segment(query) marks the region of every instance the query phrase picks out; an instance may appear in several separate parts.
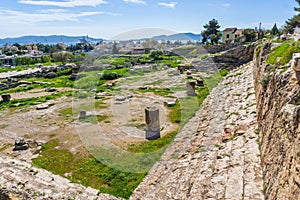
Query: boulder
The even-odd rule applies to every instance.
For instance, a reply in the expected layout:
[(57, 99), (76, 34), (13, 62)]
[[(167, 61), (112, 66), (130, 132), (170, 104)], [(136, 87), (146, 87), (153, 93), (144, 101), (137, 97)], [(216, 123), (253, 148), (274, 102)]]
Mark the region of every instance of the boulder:
[(3, 103), (4, 102), (9, 102), (11, 99), (11, 95), (9, 94), (4, 94), (2, 95), (1, 95)]
[(16, 151), (27, 150), (29, 147), (28, 141), (27, 141), (23, 138), (19, 138), (15, 140), (15, 145), (13, 151)]

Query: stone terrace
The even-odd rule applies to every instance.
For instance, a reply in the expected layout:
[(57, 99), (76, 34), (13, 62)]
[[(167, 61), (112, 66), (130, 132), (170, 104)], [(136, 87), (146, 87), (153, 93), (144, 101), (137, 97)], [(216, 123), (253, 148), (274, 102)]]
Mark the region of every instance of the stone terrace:
[(220, 199), (225, 199), (232, 200), (236, 199), (253, 200), (264, 199), (263, 190), (262, 173), (258, 143), (258, 136), (255, 132), (256, 128), (256, 110), (255, 97), (252, 74), (252, 63), (241, 67), (235, 70), (225, 78), (223, 82), (216, 87), (202, 105), (201, 108), (177, 136), (174, 142), (167, 150), (163, 156), (161, 161), (156, 163), (152, 168), (144, 180), (132, 195), (131, 200), (140, 199), (154, 200), (173, 199), (183, 200), (184, 199), (203, 199), (207, 200)]

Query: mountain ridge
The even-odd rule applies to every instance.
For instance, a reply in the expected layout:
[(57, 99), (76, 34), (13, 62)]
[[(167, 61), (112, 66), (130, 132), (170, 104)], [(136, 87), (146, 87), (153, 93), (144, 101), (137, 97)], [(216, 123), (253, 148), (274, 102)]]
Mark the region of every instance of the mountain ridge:
[[(51, 44), (64, 43), (69, 45), (79, 43), (81, 39), (85, 39), (89, 41), (91, 41), (95, 43), (106, 40), (101, 38), (96, 38), (85, 36), (78, 36), (56, 35), (43, 36), (33, 35), (25, 35), (27, 36), (13, 37), (9, 37), (1, 39), (0, 40), (0, 45), (11, 44), (11, 45), (15, 43), (22, 44)], [(150, 39), (154, 40), (185, 41), (200, 41), (201, 39), (201, 34), (196, 34), (192, 33), (188, 32), (190, 33), (180, 33), (169, 35), (161, 35), (155, 36), (151, 38), (135, 39), (129, 40), (127, 41), (141, 40), (145, 40)]]

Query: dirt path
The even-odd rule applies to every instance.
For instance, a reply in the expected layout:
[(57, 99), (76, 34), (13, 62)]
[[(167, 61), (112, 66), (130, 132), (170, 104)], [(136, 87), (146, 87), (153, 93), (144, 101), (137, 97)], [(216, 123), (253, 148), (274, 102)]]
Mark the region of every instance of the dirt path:
[(256, 114), (255, 97), (252, 76), (252, 66), (245, 66), (233, 71), (227, 78), (212, 91), (210, 97), (206, 99), (201, 108), (185, 127), (177, 136), (174, 142), (164, 154), (161, 161), (155, 164), (149, 172), (147, 176), (134, 193), (131, 198), (132, 200), (137, 199), (201, 199), (205, 200), (212, 199), (226, 199), (230, 200), (239, 199), (251, 200), (264, 199), (262, 177), (258, 144), (257, 142), (258, 136), (255, 132), (256, 126)]

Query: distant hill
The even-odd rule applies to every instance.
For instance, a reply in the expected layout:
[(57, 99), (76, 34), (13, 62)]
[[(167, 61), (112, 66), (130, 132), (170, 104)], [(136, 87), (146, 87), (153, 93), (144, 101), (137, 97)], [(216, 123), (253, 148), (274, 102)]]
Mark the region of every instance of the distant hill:
[(155, 36), (151, 39), (158, 40), (162, 40), (179, 41), (186, 41), (190, 40), (191, 41), (200, 41), (202, 37), (201, 34), (187, 33), (176, 33), (178, 34), (168, 35), (169, 36), (165, 35)]
[(0, 46), (1, 46), (7, 43), (10, 44), (18, 43), (21, 44), (33, 44), (31, 43), (52, 44), (62, 43), (69, 44), (75, 44), (80, 42), (80, 39), (86, 39), (91, 42), (95, 43), (100, 41), (104, 41), (101, 39), (97, 39), (89, 37), (88, 38), (85, 36), (75, 36), (55, 35), (51, 35), (49, 36), (25, 36), (14, 38), (8, 38), (0, 39)]
[[(32, 35), (30, 36), (25, 36), (13, 38), (8, 38), (0, 39), (0, 46), (2, 46), (5, 44), (9, 44), (11, 45), (15, 43), (22, 44), (34, 44), (32, 43), (38, 44), (36, 43), (45, 44), (52, 44), (63, 43), (68, 45), (73, 44), (79, 43), (81, 39), (87, 39), (89, 42), (96, 43), (104, 40), (99, 38), (94, 38), (83, 36), (70, 36), (60, 35), (40, 36), (36, 36)], [(201, 34), (187, 33), (176, 33), (178, 34), (168, 35), (161, 35), (152, 37), (151, 39), (155, 40), (184, 41), (193, 41), (193, 42), (202, 40), (201, 39)], [(149, 39), (151, 38), (146, 38), (142, 39), (138, 39), (140, 40), (144, 40)]]

